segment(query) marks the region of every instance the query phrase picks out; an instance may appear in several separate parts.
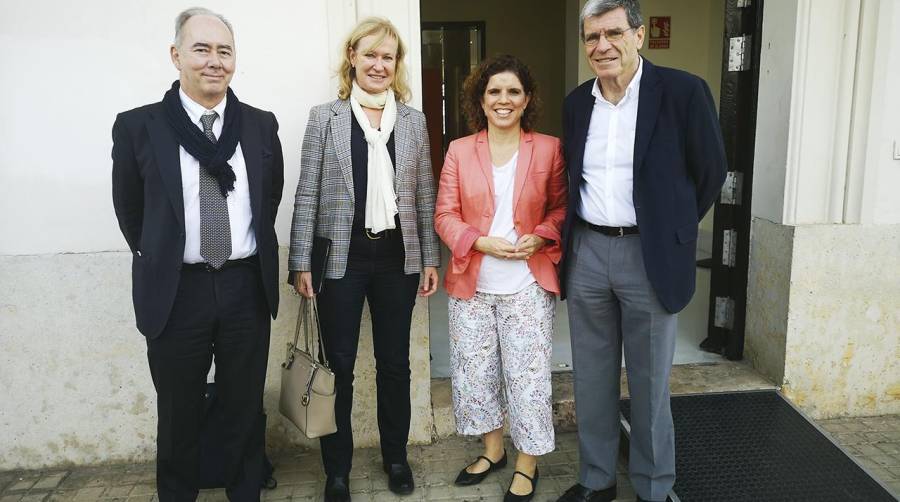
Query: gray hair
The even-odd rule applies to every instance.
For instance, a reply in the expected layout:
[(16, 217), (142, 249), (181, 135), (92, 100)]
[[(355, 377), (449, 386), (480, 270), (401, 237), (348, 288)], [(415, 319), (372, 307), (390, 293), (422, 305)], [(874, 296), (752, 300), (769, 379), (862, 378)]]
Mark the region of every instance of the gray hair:
[(625, 10), (630, 28), (636, 29), (644, 24), (640, 10), (639, 0), (588, 0), (581, 12), (580, 18), (579, 31), (581, 39), (584, 40), (584, 23), (588, 18), (600, 16), (608, 12), (621, 7)]
[(178, 14), (175, 21), (175, 32), (174, 45), (179, 47), (182, 40), (182, 31), (183, 27), (190, 18), (199, 15), (205, 15), (215, 17), (225, 24), (234, 39), (234, 31), (230, 22), (222, 15), (204, 7), (193, 7), (185, 10)]

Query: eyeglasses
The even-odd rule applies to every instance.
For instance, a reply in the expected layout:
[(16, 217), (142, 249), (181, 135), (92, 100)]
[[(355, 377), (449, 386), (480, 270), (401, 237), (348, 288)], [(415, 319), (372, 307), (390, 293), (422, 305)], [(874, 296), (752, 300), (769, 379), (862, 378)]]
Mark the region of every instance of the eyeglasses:
[(627, 31), (633, 30), (635, 29), (630, 27), (624, 30), (616, 28), (594, 33), (588, 34), (583, 42), (586, 47), (593, 47), (599, 44), (601, 36), (611, 43), (621, 41)]

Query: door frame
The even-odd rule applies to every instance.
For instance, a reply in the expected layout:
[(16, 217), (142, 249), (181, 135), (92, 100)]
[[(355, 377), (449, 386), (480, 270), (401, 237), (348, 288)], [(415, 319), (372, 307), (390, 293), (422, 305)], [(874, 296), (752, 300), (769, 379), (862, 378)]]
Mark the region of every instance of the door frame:
[(729, 360), (742, 360), (744, 347), (751, 222), (751, 203), (761, 46), (762, 42), (763, 0), (727, 0), (725, 7), (723, 55), (719, 116), (724, 142), (729, 173), (719, 198), (715, 204), (707, 338), (699, 345), (706, 351), (722, 354)]

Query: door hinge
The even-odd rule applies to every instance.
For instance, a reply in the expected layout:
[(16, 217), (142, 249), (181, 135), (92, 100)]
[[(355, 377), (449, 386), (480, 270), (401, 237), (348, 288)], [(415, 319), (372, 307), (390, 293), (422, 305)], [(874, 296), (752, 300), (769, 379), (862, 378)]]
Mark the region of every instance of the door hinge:
[(752, 0), (737, 0), (736, 5), (737, 8), (742, 8), (751, 6), (752, 2)]
[(734, 321), (734, 317), (735, 303), (733, 299), (729, 297), (716, 297), (715, 306), (715, 311), (714, 326), (720, 328), (731, 330), (733, 329)]
[(741, 205), (742, 196), (743, 173), (735, 171), (727, 171), (726, 179), (722, 187), (720, 197), (720, 204)]
[(750, 58), (752, 35), (744, 35), (737, 37), (730, 37), (729, 43), (728, 71), (747, 71), (750, 67)]
[(732, 268), (735, 266), (736, 258), (736, 251), (738, 236), (736, 230), (724, 230), (723, 233), (722, 264)]

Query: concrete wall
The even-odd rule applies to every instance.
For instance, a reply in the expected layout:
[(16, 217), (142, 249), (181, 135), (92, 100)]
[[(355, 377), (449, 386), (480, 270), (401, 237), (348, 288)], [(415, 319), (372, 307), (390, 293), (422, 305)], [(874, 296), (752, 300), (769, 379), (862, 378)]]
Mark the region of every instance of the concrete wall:
[(900, 160), (894, 159), (891, 150), (900, 133), (895, 118), (900, 111), (900, 100), (887, 89), (900, 89), (900, 70), (893, 63), (900, 52), (900, 7), (894, 1), (796, 0), (766, 3), (764, 18), (753, 196), (753, 214), (747, 312), (746, 351), (754, 366), (782, 385), (786, 394), (815, 417), (900, 413), (900, 199), (895, 194), (900, 175)]
[[(117, 112), (159, 100), (177, 74), (168, 57), (175, 14), (196, 2), (177, 0), (148, 2), (106, 0), (84, 3), (38, 0), (29, 3), (4, 2), (0, 25), (0, 103), (4, 111), (0, 127), (0, 215), (0, 337), (0, 469), (152, 459), (155, 451), (155, 396), (146, 362), (144, 338), (135, 330), (130, 294), (130, 257), (113, 215), (110, 191), (110, 128)], [(299, 163), (300, 147), (309, 107), (334, 98), (336, 86), (332, 76), (341, 40), (357, 18), (373, 12), (393, 19), (412, 50), (409, 59), (415, 106), (420, 106), (419, 3), (405, 0), (321, 0), (300, 2), (212, 0), (204, 5), (226, 15), (236, 27), (237, 69), (232, 86), (243, 101), (277, 113), (285, 158), (285, 191), (276, 226), (280, 242), (287, 243)], [(266, 394), (271, 446), (285, 448), (302, 441), (277, 413), (278, 371), (288, 336), (292, 335), (297, 302), (284, 288), (279, 319), (274, 325)], [(411, 437), (414, 442), (430, 441), (431, 428), (426, 302), (418, 302), (412, 336), (414, 422)], [(376, 445), (371, 338), (367, 327), (361, 337), (354, 419), (359, 445)]]
[(538, 93), (544, 104), (543, 113), (536, 127), (539, 132), (558, 136), (562, 134), (561, 120), (562, 102), (566, 92), (566, 45), (565, 40), (566, 10), (555, 3), (542, 0), (518, 0), (513, 10), (510, 2), (499, 0), (421, 0), (421, 16), (423, 21), (443, 22), (458, 21), (485, 21), (486, 57), (501, 54), (512, 54), (526, 62), (532, 70), (539, 87)]

